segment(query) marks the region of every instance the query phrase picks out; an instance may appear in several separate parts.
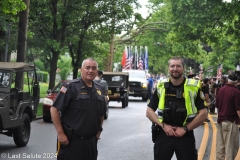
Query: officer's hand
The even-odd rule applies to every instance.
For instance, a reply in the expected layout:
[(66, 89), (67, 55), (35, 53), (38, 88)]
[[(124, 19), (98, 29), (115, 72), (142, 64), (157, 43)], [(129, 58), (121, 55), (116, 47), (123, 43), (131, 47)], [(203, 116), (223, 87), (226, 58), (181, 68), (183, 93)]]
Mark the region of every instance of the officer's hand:
[(167, 136), (175, 136), (175, 132), (174, 134), (175, 130), (174, 132), (175, 128), (175, 127), (172, 126), (165, 123), (164, 124), (163, 130), (165, 131), (165, 132)]
[(99, 131), (96, 136), (98, 140), (99, 138), (100, 140), (100, 137), (101, 131)]
[(58, 140), (60, 143), (60, 144), (64, 145), (68, 145), (69, 143), (67, 136), (63, 133), (64, 134), (59, 134), (58, 136)]
[(184, 127), (177, 127), (175, 131), (174, 137), (175, 136), (176, 137), (181, 137), (187, 132), (182, 128)]

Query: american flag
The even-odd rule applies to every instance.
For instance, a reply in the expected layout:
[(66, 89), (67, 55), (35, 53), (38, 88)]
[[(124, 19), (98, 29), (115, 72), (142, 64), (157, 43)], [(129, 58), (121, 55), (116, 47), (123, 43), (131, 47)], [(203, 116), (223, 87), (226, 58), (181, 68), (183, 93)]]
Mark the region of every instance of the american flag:
[(134, 65), (134, 58), (133, 54), (130, 53), (132, 52), (130, 46), (129, 48), (125, 47), (125, 52), (127, 49), (126, 56), (126, 62), (124, 66), (123, 64), (123, 69), (133, 69)]
[(140, 70), (144, 70), (144, 58), (142, 52), (142, 48), (140, 45), (140, 55), (138, 60), (138, 64), (137, 68)]
[(139, 57), (138, 68), (139, 70), (143, 70), (144, 65), (143, 67), (143, 61), (141, 56)]

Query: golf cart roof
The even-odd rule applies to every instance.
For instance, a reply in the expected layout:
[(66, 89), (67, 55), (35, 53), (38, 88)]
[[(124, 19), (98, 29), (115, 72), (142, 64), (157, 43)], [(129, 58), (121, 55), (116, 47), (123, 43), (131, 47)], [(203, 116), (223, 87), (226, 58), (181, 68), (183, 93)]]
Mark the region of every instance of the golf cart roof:
[(129, 73), (127, 72), (103, 72), (103, 75), (129, 75)]
[(33, 71), (34, 69), (34, 65), (31, 65), (27, 63), (21, 62), (0, 62), (0, 70), (6, 70), (15, 72), (24, 71)]

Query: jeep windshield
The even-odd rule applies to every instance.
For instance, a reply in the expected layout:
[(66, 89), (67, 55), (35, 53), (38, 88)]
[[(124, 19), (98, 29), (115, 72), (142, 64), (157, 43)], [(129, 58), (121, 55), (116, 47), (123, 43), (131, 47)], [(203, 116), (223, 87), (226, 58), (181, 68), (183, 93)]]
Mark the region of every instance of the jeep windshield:
[(123, 88), (124, 84), (125, 81), (126, 77), (127, 76), (118, 75), (104, 75), (103, 78), (108, 84), (108, 86), (122, 86)]
[(11, 73), (7, 72), (0, 71), (0, 87), (8, 87), (10, 84), (10, 74)]

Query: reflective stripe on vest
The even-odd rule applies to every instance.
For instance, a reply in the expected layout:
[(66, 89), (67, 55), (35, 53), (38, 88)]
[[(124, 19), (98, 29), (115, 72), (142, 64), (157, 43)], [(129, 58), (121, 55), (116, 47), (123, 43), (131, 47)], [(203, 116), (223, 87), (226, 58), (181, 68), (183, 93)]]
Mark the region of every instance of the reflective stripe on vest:
[[(195, 100), (197, 96), (198, 90), (199, 90), (201, 85), (200, 80), (188, 79), (187, 78), (184, 84), (184, 95), (183, 95), (185, 99), (185, 106), (187, 110), (187, 116), (183, 124), (184, 125), (185, 125), (193, 120), (197, 114), (197, 109), (195, 105)], [(158, 112), (158, 118), (161, 123), (163, 120), (163, 111), (165, 107), (165, 92), (164, 83), (169, 81), (169, 79), (165, 79), (167, 80), (161, 81), (159, 82), (157, 86), (157, 92), (159, 97)]]

